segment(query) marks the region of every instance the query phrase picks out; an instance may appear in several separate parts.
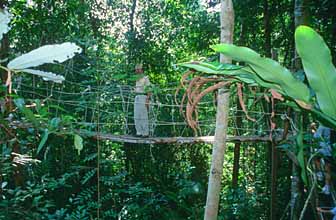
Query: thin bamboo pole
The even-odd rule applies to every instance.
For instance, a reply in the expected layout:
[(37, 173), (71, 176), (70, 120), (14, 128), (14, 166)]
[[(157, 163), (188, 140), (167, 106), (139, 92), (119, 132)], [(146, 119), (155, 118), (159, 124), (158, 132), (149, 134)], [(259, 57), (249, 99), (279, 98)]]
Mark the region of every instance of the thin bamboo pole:
[[(218, 215), (218, 210), (220, 197), (221, 185), (221, 181), (223, 169), (224, 156), (226, 147), (226, 141), (228, 120), (229, 104), (229, 98), (230, 94), (228, 89), (222, 88), (218, 90), (217, 103), (216, 125), (215, 134), (215, 140), (213, 148), (212, 157), (208, 187), (206, 206), (205, 211), (204, 220), (216, 220)], [(232, 43), (233, 36), (234, 18), (234, 14), (232, 0), (221, 0), (221, 43)], [(232, 61), (221, 54), (220, 61), (222, 63), (229, 63)]]

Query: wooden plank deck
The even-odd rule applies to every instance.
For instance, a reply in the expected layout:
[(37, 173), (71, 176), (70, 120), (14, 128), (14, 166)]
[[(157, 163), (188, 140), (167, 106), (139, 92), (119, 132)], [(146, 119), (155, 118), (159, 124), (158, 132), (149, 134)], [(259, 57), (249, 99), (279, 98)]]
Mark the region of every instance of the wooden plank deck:
[[(206, 143), (210, 144), (214, 143), (214, 136), (187, 137), (139, 137), (127, 135), (116, 135), (104, 133), (91, 132), (83, 131), (79, 131), (80, 134), (95, 138), (101, 140), (108, 140), (116, 142), (126, 143), (141, 144), (185, 144), (202, 143)], [(227, 142), (265, 142), (269, 142), (270, 140), (269, 136), (227, 136)]]

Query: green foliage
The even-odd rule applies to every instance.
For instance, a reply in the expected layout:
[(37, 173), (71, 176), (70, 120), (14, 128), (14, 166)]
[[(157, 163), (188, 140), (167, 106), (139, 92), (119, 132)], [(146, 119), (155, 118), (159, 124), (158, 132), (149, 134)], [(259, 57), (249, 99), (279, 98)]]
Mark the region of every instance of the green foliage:
[(40, 142), (38, 146), (37, 151), (36, 153), (39, 154), (39, 153), (42, 149), (46, 143), (48, 139), (49, 133), (47, 128), (44, 132), (44, 133)]
[[(59, 45), (49, 45), (43, 46), (18, 57), (12, 60), (8, 63), (7, 68), (1, 66), (2, 69), (6, 69), (7, 71), (20, 72), (20, 71), (29, 73), (43, 77), (44, 80), (60, 83), (64, 80), (64, 76), (59, 76), (53, 73), (41, 71), (40, 70), (28, 69), (29, 68), (39, 66), (46, 63), (50, 63), (63, 62), (68, 59), (73, 57), (76, 53), (81, 52), (81, 48), (72, 43), (64, 43)], [(1, 37), (0, 40), (2, 39), (2, 35), (8, 32), (9, 28), (9, 24), (12, 16), (7, 10), (1, 10), (0, 15), (1, 20), (0, 33)], [(6, 84), (11, 83), (10, 81)]]
[(310, 86), (316, 94), (317, 103), (321, 111), (325, 114), (334, 119), (336, 119), (336, 95), (333, 89), (336, 84), (336, 69), (332, 62), (331, 52), (321, 36), (309, 27), (305, 26), (299, 26), (295, 32), (295, 37), (296, 47), (299, 54), (302, 60), (303, 65), (305, 72), (307, 78)]
[(81, 181), (81, 184), (84, 185), (91, 179), (94, 177), (97, 171), (97, 169), (95, 168), (87, 172), (86, 173), (83, 177)]
[(203, 62), (193, 62), (182, 64), (180, 65), (210, 74), (218, 74), (228, 76), (232, 76), (241, 81), (251, 84), (251, 83), (258, 84), (264, 87), (273, 89), (296, 100), (303, 101), (308, 106), (310, 97), (309, 91), (306, 85), (294, 77), (289, 70), (283, 67), (278, 63), (271, 59), (262, 57), (251, 49), (244, 47), (239, 47), (228, 44), (222, 44), (213, 46), (214, 50), (232, 58), (232, 59), (246, 63), (249, 67), (240, 67), (238, 66), (234, 67), (216, 63), (210, 64)]
[(82, 51), (81, 48), (72, 43), (67, 42), (62, 44), (56, 45), (46, 45), (29, 52), (18, 57), (9, 62), (7, 66), (9, 69), (16, 70), (23, 70), (29, 68), (36, 67), (42, 65), (46, 63), (60, 63), (65, 61), (73, 57), (75, 53), (79, 53)]
[(67, 214), (65, 218), (65, 220), (89, 220), (90, 218), (88, 214), (88, 210), (86, 206), (84, 205), (80, 206), (77, 206), (77, 207), (74, 212), (70, 213), (72, 214)]
[(20, 218), (23, 219), (44, 219), (49, 215), (49, 211), (55, 207), (55, 202), (51, 199), (48, 198), (52, 193), (54, 191), (68, 186), (65, 183), (66, 179), (62, 178), (56, 179), (46, 176), (42, 176), (40, 183), (36, 182), (37, 183), (27, 182), (26, 187), (19, 187), (12, 189), (9, 186), (2, 188), (2, 200), (0, 203), (0, 219), (5, 219), (12, 220)]
[(308, 89), (306, 85), (300, 81), (295, 78), (291, 72), (272, 59), (262, 57), (257, 53), (249, 48), (243, 47), (238, 47), (233, 45), (227, 44), (220, 44), (212, 47), (215, 51), (223, 54), (230, 57), (234, 60), (243, 62), (247, 64), (252, 69), (251, 74), (255, 73), (265, 82), (269, 82), (274, 84), (271, 88), (275, 89), (280, 92), (296, 100), (302, 101), (309, 105), (310, 101), (310, 94)]
[[(222, 202), (223, 206), (223, 210), (219, 217), (219, 219), (242, 219), (246, 218), (250, 219), (254, 219), (258, 218), (259, 215), (260, 217), (260, 211), (256, 205), (257, 204), (262, 201), (263, 198), (261, 198), (257, 195), (254, 193), (248, 193), (246, 189), (242, 188), (234, 189), (230, 189), (226, 188), (224, 192), (225, 194), (224, 198)], [(251, 210), (255, 210), (253, 212), (249, 211)]]
[[(219, 74), (227, 76), (231, 76), (243, 82), (250, 82), (251, 78), (256, 83), (263, 87), (273, 89), (290, 98), (296, 101), (298, 105), (304, 109), (312, 112), (320, 120), (325, 122), (332, 127), (336, 127), (336, 121), (333, 119), (336, 114), (333, 109), (335, 96), (331, 89), (335, 80), (335, 68), (331, 61), (330, 51), (327, 47), (323, 40), (315, 31), (310, 28), (301, 26), (297, 30), (295, 35), (299, 53), (303, 60), (305, 73), (309, 81), (310, 86), (317, 98), (316, 105), (312, 104), (310, 92), (306, 84), (295, 78), (291, 72), (272, 59), (262, 57), (251, 49), (228, 44), (219, 44), (212, 47), (216, 52), (220, 52), (234, 60), (246, 63), (247, 67), (238, 67), (227, 66), (230, 68), (226, 68), (220, 64), (210, 64), (202, 62), (192, 62), (181, 65), (187, 67), (209, 74)], [(315, 57), (313, 51), (319, 51), (321, 55), (317, 60)]]
[(303, 134), (302, 127), (297, 135), (296, 140), (296, 145), (298, 150), (297, 154), (297, 158), (299, 165), (301, 168), (301, 178), (306, 186), (308, 185), (307, 173), (306, 170), (305, 153), (305, 147), (303, 141)]
[[(216, 1), (137, 1), (135, 13), (135, 25), (133, 31), (129, 29), (131, 1), (108, 1), (108, 6), (102, 1), (88, 1), (70, 0), (64, 1), (18, 1), (9, 1), (8, 7), (13, 16), (10, 30), (4, 40), (10, 42), (8, 52), (5, 47), (1, 50), (1, 59), (12, 61), (7, 65), (17, 70), (13, 62), (22, 53), (27, 55), (42, 45), (57, 45), (71, 50), (74, 44), (61, 46), (63, 42), (74, 42), (83, 49), (83, 53), (64, 63), (54, 62), (54, 58), (45, 60), (54, 50), (45, 47), (38, 53), (24, 60), (42, 65), (38, 69), (25, 69), (32, 74), (17, 74), (15, 70), (12, 79), (14, 108), (10, 111), (5, 109), (7, 87), (0, 86), (0, 110), (1, 182), (0, 219), (97, 219), (97, 208), (100, 207), (100, 219), (128, 219), (132, 220), (157, 219), (169, 220), (202, 219), (211, 146), (198, 144), (191, 146), (168, 145), (143, 146), (123, 145), (99, 140), (101, 152), (97, 153), (97, 139), (77, 133), (84, 130), (96, 131), (98, 119), (103, 131), (119, 134), (124, 132), (120, 124), (125, 123), (122, 116), (129, 114), (115, 95), (118, 85), (130, 87), (134, 85), (133, 64), (140, 61), (144, 62), (145, 71), (156, 86), (153, 92), (160, 110), (160, 118), (166, 120), (183, 119), (177, 108), (167, 108), (159, 102), (166, 99), (180, 79), (180, 70), (171, 64), (202, 56), (215, 60), (217, 56), (209, 49), (209, 45), (218, 43), (219, 29), (219, 13), (211, 12), (216, 5)], [(241, 151), (241, 170), (239, 176), (240, 186), (236, 192), (231, 190), (232, 148), (228, 151), (224, 172), (221, 213), (221, 219), (268, 219), (269, 195), (269, 164), (267, 152), (259, 149), (265, 146), (256, 144)], [(235, 41), (266, 54), (264, 31), (264, 1), (247, 0), (242, 2), (235, 1), (236, 27)], [(271, 46), (279, 51), (280, 60), (287, 65), (293, 59), (292, 22), (292, 3), (288, 1), (274, 1), (270, 8), (272, 29)], [(279, 89), (278, 85), (264, 80), (249, 67), (223, 65), (219, 66), (214, 62), (201, 62), (202, 67), (208, 71), (219, 70), (228, 79), (269, 88)], [(330, 1), (322, 5), (312, 4), (313, 19), (317, 20), (323, 37), (333, 46), (332, 15), (334, 4)], [(279, 175), (279, 210), (287, 205), (289, 181), (289, 167), (284, 167), (283, 175)], [(156, 129), (156, 135), (174, 136), (183, 134), (193, 135), (185, 126), (175, 125), (173, 129), (163, 126)], [(252, 94), (248, 92), (244, 97), (248, 103), (248, 108), (256, 111), (267, 110), (267, 104), (255, 103), (254, 97), (263, 93), (259, 90)], [(214, 114), (215, 105), (210, 104), (199, 109), (200, 120), (209, 120)], [(13, 162), (13, 149), (19, 149), (22, 164)], [(332, 123), (333, 119), (317, 109), (311, 110), (317, 115)], [(252, 126), (258, 129), (268, 124), (268, 119), (259, 121)], [(45, 76), (60, 84), (42, 81)], [(284, 157), (280, 166), (290, 164)], [(0, 32), (7, 29), (0, 23)], [(97, 107), (107, 114), (98, 114)], [(296, 150), (296, 143), (289, 149)], [(231, 127), (235, 126), (234, 121), (230, 121)], [(76, 144), (76, 135), (81, 135)], [(212, 104), (212, 93), (208, 101)], [(8, 20), (1, 19), (7, 26)], [(249, 127), (252, 122), (244, 121)], [(98, 177), (97, 164), (100, 168)]]
[[(233, 67), (230, 65), (212, 64), (201, 62), (192, 62), (181, 65), (208, 74), (220, 74), (226, 76), (233, 77), (237, 80), (244, 82), (253, 79), (254, 83), (269, 89), (274, 89), (289, 98), (296, 101), (299, 106), (305, 110), (311, 111), (318, 119), (333, 128), (336, 128), (336, 113), (335, 109), (336, 97), (332, 90), (333, 87), (336, 83), (336, 70), (332, 62), (330, 51), (321, 37), (311, 28), (305, 26), (301, 26), (296, 29), (295, 35), (296, 45), (304, 66), (304, 72), (314, 93), (316, 100), (311, 98), (310, 92), (307, 85), (294, 77), (292, 73), (277, 62), (271, 59), (263, 57), (251, 49), (228, 44), (219, 44), (212, 47), (215, 51), (223, 54), (231, 58), (236, 61), (243, 62), (248, 67)], [(296, 137), (297, 139), (296, 143), (297, 149), (296, 156), (298, 163), (301, 168), (301, 177), (305, 185), (308, 186), (308, 181), (306, 172), (305, 153), (303, 138), (303, 128), (300, 129)], [(316, 57), (316, 53), (320, 55)], [(251, 68), (249, 72), (247, 68)]]

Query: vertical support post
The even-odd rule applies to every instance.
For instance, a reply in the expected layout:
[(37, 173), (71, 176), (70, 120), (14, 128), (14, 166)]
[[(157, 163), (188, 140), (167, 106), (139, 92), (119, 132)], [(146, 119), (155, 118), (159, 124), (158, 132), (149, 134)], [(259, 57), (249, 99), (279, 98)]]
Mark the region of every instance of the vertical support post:
[(278, 158), (276, 146), (273, 140), (272, 139), (271, 146), (272, 157), (271, 178), (271, 191), (270, 214), (271, 220), (276, 220), (277, 218), (277, 213), (276, 206), (277, 208), (276, 201), (277, 183), (277, 172)]
[(213, 146), (212, 157), (208, 187), (206, 206), (204, 220), (217, 220), (219, 202), (220, 196), (221, 185), (221, 181), (223, 170), (224, 155), (226, 147), (227, 124), (228, 122), (229, 98), (229, 91), (223, 88), (218, 90), (217, 105), (216, 125), (215, 136), (215, 142)]
[[(271, 220), (276, 220), (277, 218), (277, 195), (277, 179), (278, 159), (278, 155), (276, 145), (273, 139), (270, 144), (271, 150), (271, 189), (270, 208), (270, 216)], [(271, 51), (272, 57), (272, 59), (278, 61), (278, 55), (276, 50), (272, 49)], [(274, 99), (274, 104), (271, 105), (275, 106), (275, 101)], [(272, 116), (271, 119), (272, 120), (273, 120)]]
[(238, 182), (239, 170), (240, 150), (241, 142), (237, 142), (236, 144), (235, 142), (234, 153), (234, 162), (233, 169), (232, 182), (232, 186), (235, 190), (238, 186)]
[[(229, 98), (230, 94), (228, 88), (222, 88), (218, 90), (217, 103), (216, 125), (215, 134), (215, 141), (213, 146), (212, 159), (209, 178), (208, 187), (206, 206), (205, 211), (204, 220), (216, 220), (218, 215), (218, 211), (220, 196), (221, 185), (221, 181), (223, 170), (224, 155), (226, 147), (226, 141), (228, 120), (229, 104)], [(232, 0), (221, 0), (221, 43), (232, 43), (233, 39), (234, 17), (233, 5)], [(229, 63), (232, 61), (221, 54), (220, 57), (220, 63)]]

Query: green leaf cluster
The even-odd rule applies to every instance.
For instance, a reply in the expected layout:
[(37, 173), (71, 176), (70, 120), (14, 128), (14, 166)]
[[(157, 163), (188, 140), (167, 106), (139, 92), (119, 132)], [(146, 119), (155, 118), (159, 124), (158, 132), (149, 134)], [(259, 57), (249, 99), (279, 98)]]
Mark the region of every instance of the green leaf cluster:
[[(249, 48), (237, 46), (229, 44), (218, 44), (212, 47), (215, 51), (223, 54), (238, 62), (242, 62), (245, 66), (234, 66), (226, 64), (199, 62), (192, 62), (180, 64), (183, 66), (194, 69), (202, 73), (220, 75), (250, 84), (256, 84), (265, 88), (273, 89), (280, 93), (289, 99), (294, 101), (302, 108), (311, 112), (321, 120), (332, 127), (336, 128), (336, 93), (332, 91), (336, 83), (336, 70), (333, 64), (330, 51), (320, 35), (311, 28), (306, 26), (301, 26), (296, 29), (295, 36), (297, 50), (302, 60), (305, 74), (308, 80), (308, 85), (297, 79), (289, 70), (270, 58), (266, 58)], [(315, 95), (313, 97), (309, 89), (312, 89)]]

